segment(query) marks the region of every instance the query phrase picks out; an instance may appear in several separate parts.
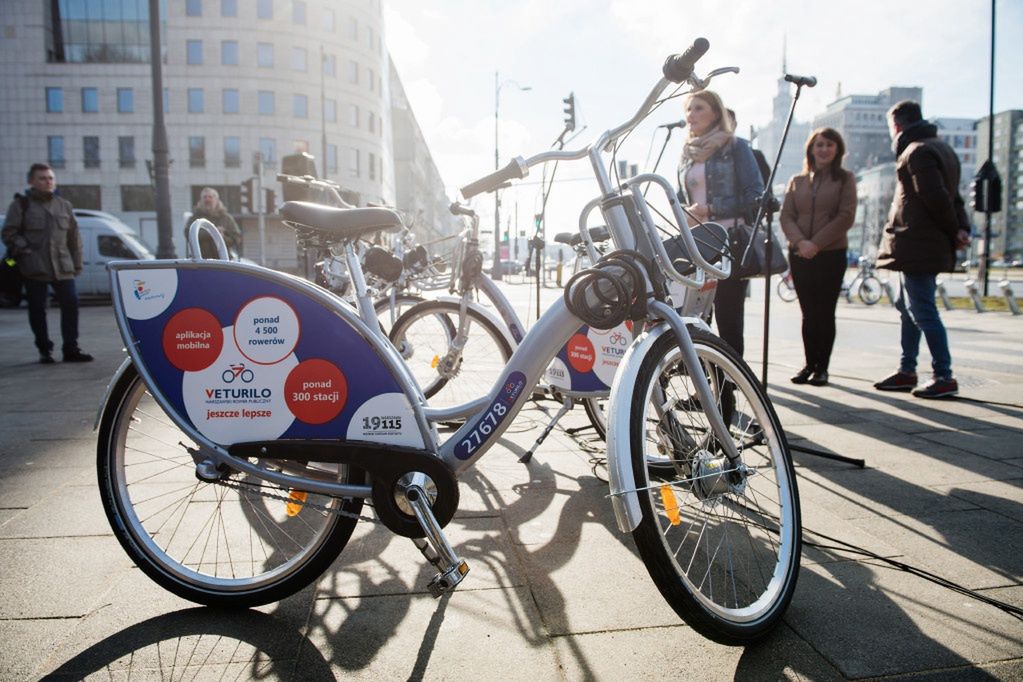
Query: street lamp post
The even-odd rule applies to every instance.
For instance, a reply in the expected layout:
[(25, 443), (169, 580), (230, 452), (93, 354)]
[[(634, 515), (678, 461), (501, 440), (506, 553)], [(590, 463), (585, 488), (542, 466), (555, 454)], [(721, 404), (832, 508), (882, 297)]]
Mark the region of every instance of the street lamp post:
[[(492, 272), (492, 280), (503, 280), (500, 247), (500, 199), (499, 190), (495, 190), (494, 253)], [(530, 91), (532, 86), (523, 86), (512, 80), (500, 81), (499, 72), (495, 71), (495, 170), (499, 170), (499, 105), (501, 88), (509, 83), (515, 86), (521, 91)]]

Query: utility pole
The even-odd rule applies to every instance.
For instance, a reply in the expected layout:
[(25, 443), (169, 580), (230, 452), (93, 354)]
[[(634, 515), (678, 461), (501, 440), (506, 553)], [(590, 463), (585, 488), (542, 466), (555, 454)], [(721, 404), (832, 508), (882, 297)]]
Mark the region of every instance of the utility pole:
[[(983, 295), (987, 296), (988, 292), (992, 230), (992, 191), (996, 182), (1001, 184), (993, 157), (993, 138), (995, 122), (994, 113), (995, 34), (995, 22), (996, 0), (991, 0), (991, 34), (989, 88), (988, 145), (988, 158), (986, 164), (988, 173), (985, 196), (985, 213), (986, 217), (983, 244), (983, 253), (980, 260), (980, 267), (983, 285)], [(983, 165), (978, 176), (985, 171)], [(1006, 221), (1006, 231), (1008, 228), (1008, 221)]]
[(149, 21), (151, 52), (151, 71), (153, 110), (153, 131), (152, 135), (153, 173), (158, 236), (157, 259), (172, 259), (177, 258), (173, 240), (169, 180), (169, 164), (168, 145), (164, 114), (162, 75), (162, 54), (160, 32), (159, 0), (149, 0)]
[(254, 192), (256, 196), (253, 201), (257, 214), (257, 218), (259, 242), (259, 261), (262, 266), (266, 266), (265, 249), (265, 227), (266, 199), (262, 181), (263, 169), (263, 162), (261, 150), (254, 153), (253, 171), (255, 176)]

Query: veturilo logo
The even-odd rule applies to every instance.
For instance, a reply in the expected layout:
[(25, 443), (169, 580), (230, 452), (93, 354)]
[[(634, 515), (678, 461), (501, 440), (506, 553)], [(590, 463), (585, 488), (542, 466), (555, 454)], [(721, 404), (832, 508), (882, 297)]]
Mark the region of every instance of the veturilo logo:
[(146, 281), (137, 279), (133, 281), (133, 293), (137, 300), (143, 300), (143, 297), (148, 295), (151, 290), (146, 287)]

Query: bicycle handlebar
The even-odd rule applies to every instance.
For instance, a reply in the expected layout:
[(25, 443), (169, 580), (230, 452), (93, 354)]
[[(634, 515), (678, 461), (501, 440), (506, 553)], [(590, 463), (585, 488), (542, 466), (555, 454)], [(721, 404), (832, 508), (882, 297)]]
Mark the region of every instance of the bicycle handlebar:
[(695, 63), (709, 50), (709, 42), (703, 37), (696, 39), (690, 47), (685, 50), (682, 54), (672, 55), (668, 57), (663, 66), (662, 71), (665, 79), (674, 83), (682, 83), (686, 81), (692, 76)]
[(467, 200), (479, 194), (496, 190), (504, 183), (513, 179), (520, 179), (528, 176), (528, 167), (525, 161), (520, 157), (515, 157), (505, 167), (473, 182), (461, 188), (462, 195)]

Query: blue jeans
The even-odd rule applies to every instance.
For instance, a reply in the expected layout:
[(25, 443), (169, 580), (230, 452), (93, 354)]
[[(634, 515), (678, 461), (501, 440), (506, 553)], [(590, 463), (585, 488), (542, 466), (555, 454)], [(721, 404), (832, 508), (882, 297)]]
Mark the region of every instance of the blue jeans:
[(51, 282), (43, 282), (25, 279), (25, 287), (30, 325), (35, 337), (35, 345), (41, 354), (48, 354), (54, 347), (48, 336), (46, 308), (48, 291), (53, 286), (61, 311), (62, 350), (66, 353), (78, 350), (78, 300), (75, 279), (59, 280)]
[(939, 315), (935, 301), (936, 285), (936, 274), (915, 274), (901, 273), (900, 292), (895, 304), (901, 315), (901, 337), (902, 355), (900, 363), (900, 371), (915, 374), (921, 334), (925, 337), (932, 359), (932, 367), (934, 378), (952, 378), (951, 361), (947, 333)]

